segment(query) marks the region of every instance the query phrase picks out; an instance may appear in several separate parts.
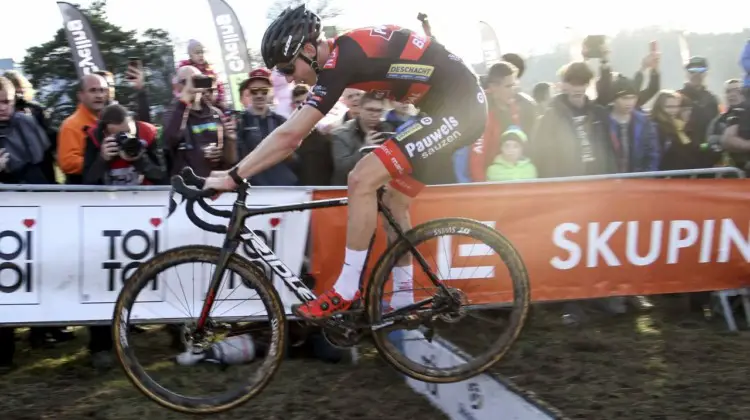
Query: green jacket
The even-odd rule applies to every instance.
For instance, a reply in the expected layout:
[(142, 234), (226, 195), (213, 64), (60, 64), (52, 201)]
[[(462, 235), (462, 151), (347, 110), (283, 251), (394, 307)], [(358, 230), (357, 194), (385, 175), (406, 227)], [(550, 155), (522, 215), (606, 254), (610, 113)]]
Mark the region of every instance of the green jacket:
[(533, 179), (537, 178), (537, 171), (534, 165), (527, 157), (520, 160), (514, 165), (507, 161), (500, 155), (498, 155), (487, 169), (487, 181), (505, 181), (529, 179)]

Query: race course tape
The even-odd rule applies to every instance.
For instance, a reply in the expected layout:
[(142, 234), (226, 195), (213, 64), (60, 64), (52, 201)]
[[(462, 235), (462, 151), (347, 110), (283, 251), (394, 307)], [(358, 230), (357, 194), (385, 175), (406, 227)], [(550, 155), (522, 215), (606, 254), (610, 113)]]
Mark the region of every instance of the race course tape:
[[(465, 381), (447, 384), (432, 384), (406, 378), (407, 384), (416, 392), (423, 395), (436, 407), (442, 411), (451, 419), (482, 420), (568, 420), (563, 414), (531, 393), (523, 390), (507, 379), (495, 374), (482, 374)], [(461, 350), (444, 340), (436, 338), (431, 342), (426, 341), (419, 331), (398, 331), (403, 337), (397, 337), (392, 332), (391, 339), (400, 341), (402, 350), (409, 359), (425, 365), (442, 366), (446, 367), (465, 362), (466, 358)]]

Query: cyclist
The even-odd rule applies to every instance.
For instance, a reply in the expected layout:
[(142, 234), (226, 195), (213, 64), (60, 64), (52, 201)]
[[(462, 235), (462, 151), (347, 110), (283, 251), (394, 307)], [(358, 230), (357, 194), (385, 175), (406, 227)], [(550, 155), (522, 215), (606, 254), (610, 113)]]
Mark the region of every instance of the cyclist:
[[(377, 190), (388, 183), (384, 201), (404, 229), (409, 229), (408, 208), (411, 200), (425, 184), (442, 182), (452, 171), (452, 154), (457, 149), (474, 143), (483, 133), (487, 112), (485, 96), (473, 71), (435, 40), (393, 25), (388, 25), (352, 30), (332, 40), (326, 40), (321, 34), (321, 18), (302, 5), (284, 10), (267, 29), (262, 40), (262, 55), (266, 66), (285, 75), (288, 80), (314, 85), (305, 103), (230, 171), (212, 173), (204, 188), (231, 192), (244, 180), (286, 159), (334, 105), (346, 87), (377, 92), (387, 99), (416, 104), (422, 113), (400, 126), (395, 134), (359, 161), (348, 177), (349, 207), (345, 261), (334, 287), (314, 300), (293, 309), (296, 315), (309, 320), (321, 319), (346, 310), (360, 298), (359, 283), (370, 239), (377, 226)], [(398, 303), (391, 301), (391, 306), (401, 307), (413, 302), (411, 261), (398, 261), (400, 269), (394, 270), (394, 290), (404, 297)]]

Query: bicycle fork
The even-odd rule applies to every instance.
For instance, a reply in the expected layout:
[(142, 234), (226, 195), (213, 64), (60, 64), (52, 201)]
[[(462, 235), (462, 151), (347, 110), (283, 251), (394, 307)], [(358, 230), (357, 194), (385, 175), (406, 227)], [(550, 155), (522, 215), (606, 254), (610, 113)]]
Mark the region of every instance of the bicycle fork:
[[(228, 231), (223, 243), (217, 264), (217, 267), (212, 277), (200, 315), (197, 322), (195, 332), (199, 334), (203, 332), (220, 287), (223, 276), (230, 258), (235, 252), (239, 246), (240, 242), (239, 238), (247, 229), (242, 222), (242, 217), (238, 211), (233, 211), (228, 224)], [(244, 204), (237, 201), (234, 206), (244, 206)]]

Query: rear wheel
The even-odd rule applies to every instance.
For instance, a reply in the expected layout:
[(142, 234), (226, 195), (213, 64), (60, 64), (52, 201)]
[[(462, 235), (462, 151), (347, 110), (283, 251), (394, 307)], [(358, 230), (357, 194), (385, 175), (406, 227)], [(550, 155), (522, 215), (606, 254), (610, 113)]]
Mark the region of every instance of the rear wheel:
[[(129, 380), (146, 396), (165, 407), (181, 412), (195, 414), (210, 414), (226, 411), (245, 403), (261, 392), (268, 384), (280, 366), (285, 348), (286, 324), (282, 303), (276, 290), (260, 268), (235, 254), (229, 259), (225, 272), (239, 276), (235, 291), (241, 289), (246, 293), (257, 293), (260, 302), (253, 304), (241, 299), (230, 299), (232, 316), (210, 313), (205, 335), (196, 334), (194, 326), (206, 295), (194, 292), (192, 300), (187, 298), (191, 290), (182, 287), (183, 278), (190, 270), (177, 270), (177, 277), (166, 275), (167, 271), (183, 264), (196, 263), (215, 265), (219, 260), (220, 248), (205, 246), (185, 246), (161, 253), (138, 268), (125, 284), (116, 303), (113, 318), (113, 336), (116, 355)], [(202, 349), (222, 348), (222, 355), (232, 342), (241, 343), (245, 350), (252, 348), (250, 361), (229, 366), (215, 363), (179, 364), (171, 363), (167, 360), (189, 360), (199, 344)], [(176, 298), (159, 302), (147, 301), (148, 294), (137, 300), (142, 291), (150, 293), (152, 278), (166, 289), (174, 289), (178, 277), (183, 293), (173, 293)], [(132, 338), (151, 337), (139, 359), (136, 354), (138, 344), (127, 337), (134, 324), (141, 326), (148, 322), (161, 325), (155, 330), (162, 333), (140, 334)], [(168, 336), (160, 326), (169, 323), (168, 330), (173, 336), (171, 349), (161, 349), (154, 345), (154, 341)], [(174, 358), (174, 339), (187, 345), (187, 351)], [(207, 288), (212, 272), (198, 270), (201, 283)], [(211, 310), (218, 308), (224, 285), (229, 281), (225, 278)], [(249, 342), (229, 340), (230, 337), (245, 334), (250, 337)], [(176, 310), (192, 307), (187, 315), (176, 315)], [(180, 296), (185, 296), (186, 304), (173, 304)], [(166, 388), (173, 385), (187, 391), (176, 392)], [(259, 315), (247, 316), (251, 308), (257, 309)], [(154, 310), (162, 310), (170, 315), (153, 315)], [(267, 328), (268, 332), (258, 333), (257, 328)], [(146, 373), (147, 368), (154, 369), (154, 374)], [(219, 375), (227, 375), (229, 379), (219, 379)], [(258, 354), (264, 356), (262, 360), (257, 359)]]
[[(522, 330), (528, 311), (530, 300), (528, 273), (521, 258), (509, 240), (494, 229), (473, 219), (447, 218), (434, 220), (415, 227), (390, 246), (381, 257), (373, 271), (367, 289), (367, 312), (372, 325), (377, 326), (373, 332), (373, 341), (382, 356), (400, 372), (419, 381), (435, 383), (458, 382), (482, 373), (499, 361), (510, 348)], [(414, 258), (412, 264), (414, 289), (412, 302), (431, 299), (431, 303), (410, 311), (411, 321), (400, 320), (391, 325), (383, 316), (392, 310), (388, 293), (391, 273), (398, 269), (397, 262), (411, 255), (411, 243), (428, 264), (432, 273), (444, 287), (437, 287)], [(467, 333), (469, 327), (475, 326), (480, 321), (488, 321), (490, 326), (480, 328), (477, 333)], [(439, 356), (434, 346), (433, 340), (442, 346), (447, 356)], [(490, 343), (483, 349), (477, 342), (486, 337)], [(436, 328), (446, 326), (446, 333), (434, 334)], [(410, 343), (417, 340), (428, 340), (429, 344)], [(456, 248), (458, 257), (446, 254)], [(462, 264), (460, 257), (468, 257), (466, 263)], [(462, 267), (472, 270), (464, 274)], [(433, 254), (433, 249), (439, 251), (436, 258)], [(418, 279), (424, 288), (417, 288)], [(458, 326), (465, 319), (468, 323)]]

